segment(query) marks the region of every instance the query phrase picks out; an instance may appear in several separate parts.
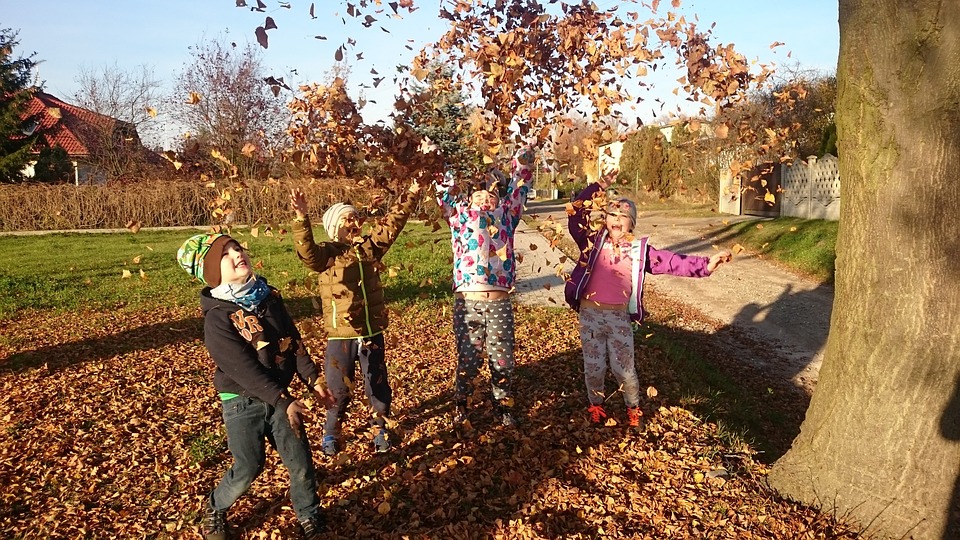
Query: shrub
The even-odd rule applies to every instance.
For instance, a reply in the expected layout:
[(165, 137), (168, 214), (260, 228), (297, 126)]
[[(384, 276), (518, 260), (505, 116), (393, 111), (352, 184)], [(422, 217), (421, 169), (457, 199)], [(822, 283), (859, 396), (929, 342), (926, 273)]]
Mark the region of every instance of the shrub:
[[(365, 187), (351, 179), (307, 179), (302, 180), (233, 181), (199, 182), (153, 180), (128, 184), (109, 183), (102, 185), (69, 185), (20, 184), (0, 186), (0, 231), (13, 231), (124, 228), (131, 222), (138, 222), (142, 227), (205, 226), (224, 224), (284, 223), (290, 221), (289, 191), (298, 186), (306, 192), (316, 223), (324, 209), (334, 202), (347, 201), (375, 216), (383, 215), (395, 197), (381, 189)], [(420, 205), (429, 211), (432, 205), (425, 203)]]

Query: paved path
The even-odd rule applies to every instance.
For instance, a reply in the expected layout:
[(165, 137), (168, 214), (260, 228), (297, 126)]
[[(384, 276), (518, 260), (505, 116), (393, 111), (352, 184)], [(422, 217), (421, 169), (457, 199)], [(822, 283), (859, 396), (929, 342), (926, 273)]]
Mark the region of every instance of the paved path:
[[(720, 268), (714, 275), (705, 279), (692, 279), (669, 276), (648, 276), (647, 283), (653, 287), (646, 294), (661, 294), (693, 307), (717, 322), (716, 328), (710, 329), (723, 344), (737, 351), (740, 332), (774, 353), (755, 357), (743, 346), (745, 361), (758, 362), (772, 374), (784, 377), (810, 392), (815, 384), (828, 332), (833, 300), (833, 288), (800, 277), (758, 257), (744, 252), (735, 256), (733, 262)], [(662, 212), (640, 212), (636, 234), (649, 236), (651, 244), (658, 248), (688, 254), (709, 255), (715, 252), (713, 245), (725, 243), (727, 224), (744, 219), (757, 219), (747, 216), (720, 216), (709, 218), (678, 218)], [(563, 254), (558, 250), (551, 250), (548, 243), (535, 228), (521, 224), (515, 239), (516, 252), (524, 259), (518, 265), (517, 299), (521, 302), (564, 308), (563, 281), (555, 272)], [(566, 218), (562, 203), (548, 202), (529, 203), (526, 214), (538, 214), (541, 221), (550, 215), (566, 229)], [(564, 267), (568, 273), (574, 261), (567, 260)]]

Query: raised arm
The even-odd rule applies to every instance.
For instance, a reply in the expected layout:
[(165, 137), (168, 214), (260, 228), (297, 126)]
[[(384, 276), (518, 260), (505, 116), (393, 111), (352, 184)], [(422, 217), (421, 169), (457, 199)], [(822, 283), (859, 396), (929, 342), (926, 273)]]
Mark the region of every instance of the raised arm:
[(441, 208), (444, 217), (448, 218), (456, 214), (458, 210), (458, 205), (462, 204), (461, 198), (456, 190), (453, 173), (449, 171), (438, 178), (435, 183), (436, 195), (437, 201)]
[(532, 145), (527, 145), (520, 148), (513, 157), (511, 164), (511, 178), (504, 201), (500, 204), (508, 207), (508, 211), (517, 218), (520, 216), (532, 183), (532, 168), (535, 158), (535, 150)]
[(420, 184), (415, 181), (399, 197), (386, 216), (375, 225), (370, 235), (378, 259), (382, 257), (397, 238), (405, 225), (413, 208), (419, 200), (422, 192)]
[(318, 245), (314, 240), (311, 222), (310, 222), (308, 205), (301, 189), (293, 189), (290, 196), (291, 206), (296, 215), (292, 225), (292, 230), (294, 237), (294, 243), (298, 257), (309, 269), (320, 272), (326, 269), (335, 257), (341, 254), (342, 250), (331, 243), (325, 242)]

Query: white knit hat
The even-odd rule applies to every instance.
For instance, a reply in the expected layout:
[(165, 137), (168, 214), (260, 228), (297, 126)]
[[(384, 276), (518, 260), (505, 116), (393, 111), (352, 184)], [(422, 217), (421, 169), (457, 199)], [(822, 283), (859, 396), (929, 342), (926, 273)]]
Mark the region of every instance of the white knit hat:
[(340, 203), (336, 203), (328, 208), (324, 213), (322, 217), (322, 224), (329, 238), (334, 241), (337, 241), (338, 225), (339, 221), (342, 216), (351, 213), (357, 213), (356, 208), (350, 204)]

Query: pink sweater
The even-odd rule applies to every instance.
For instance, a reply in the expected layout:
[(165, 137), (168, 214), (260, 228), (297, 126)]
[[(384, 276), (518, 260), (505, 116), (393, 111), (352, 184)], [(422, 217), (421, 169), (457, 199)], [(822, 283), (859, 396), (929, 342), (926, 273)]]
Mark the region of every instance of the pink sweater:
[(628, 304), (632, 290), (631, 271), (633, 262), (630, 256), (630, 242), (615, 245), (611, 242), (604, 242), (585, 288), (583, 296), (584, 300), (606, 304)]

